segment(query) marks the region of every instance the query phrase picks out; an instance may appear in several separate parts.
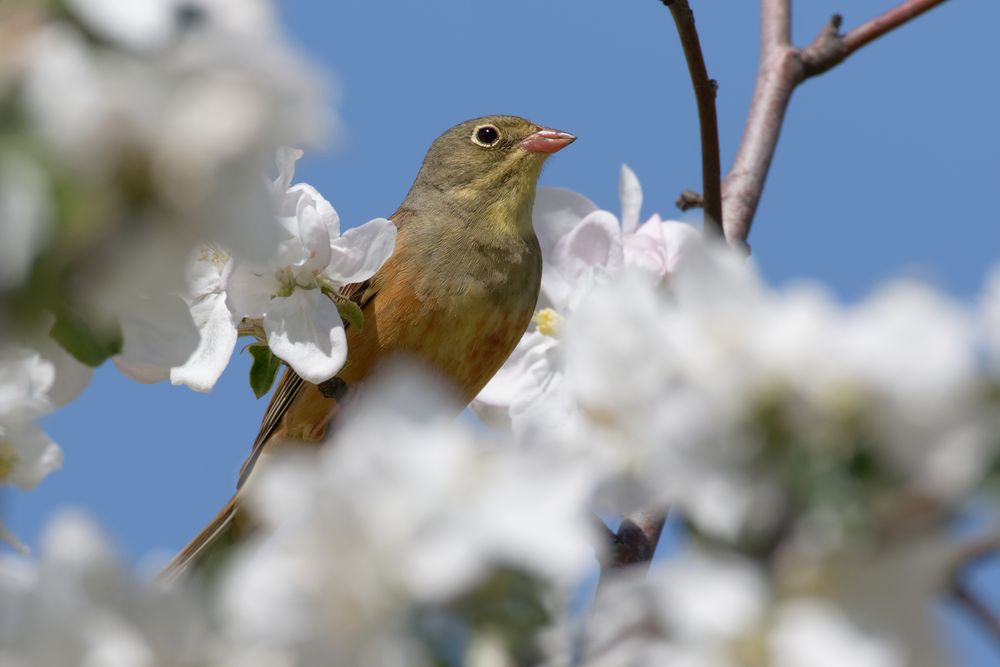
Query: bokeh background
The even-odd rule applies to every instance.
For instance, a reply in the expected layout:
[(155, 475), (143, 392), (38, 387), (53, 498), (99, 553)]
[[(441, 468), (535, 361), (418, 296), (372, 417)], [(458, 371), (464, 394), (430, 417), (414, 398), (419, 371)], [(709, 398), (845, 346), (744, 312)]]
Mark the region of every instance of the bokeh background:
[[(322, 69), (338, 119), (327, 150), (306, 154), (296, 178), (313, 184), (336, 206), (346, 227), (392, 212), (405, 194), (430, 141), (451, 124), (487, 113), (511, 113), (578, 134), (578, 142), (550, 162), (541, 184), (571, 187), (617, 214), (619, 165), (626, 163), (637, 172), (646, 192), (643, 213), (683, 219), (672, 203), (683, 188), (700, 189), (700, 151), (693, 94), (669, 12), (655, 0), (508, 0), (503, 3), (463, 0), (379, 3), (357, 0), (324, 3), (284, 0), (279, 9), (289, 38)], [(870, 45), (829, 73), (805, 83), (794, 95), (750, 240), (755, 260), (770, 283), (816, 280), (844, 300), (855, 300), (895, 275), (917, 276), (961, 298), (973, 300), (1000, 253), (1000, 221), (995, 201), (1000, 181), (1000, 58), (994, 32), (1000, 21), (1000, 3), (954, 0)], [(61, 506), (77, 505), (97, 517), (132, 561), (171, 554), (193, 536), (228, 498), (267, 401), (254, 399), (247, 383), (249, 356), (238, 355), (211, 395), (165, 385), (143, 386), (128, 381), (106, 363), (81, 398), (44, 420), (43, 426), (65, 451), (65, 466), (30, 493), (3, 490), (4, 521), (30, 546), (36, 547), (47, 519)], [(718, 108), (724, 172), (735, 154), (757, 72), (759, 8), (755, 3), (693, 1), (710, 75), (719, 81)], [(846, 30), (897, 4), (891, 0), (813, 0), (795, 3), (794, 42), (804, 46), (834, 13), (842, 13)], [(936, 610), (955, 650), (956, 665), (1000, 665), (1000, 650), (959, 612), (944, 605)], [(1000, 565), (986, 564), (973, 575), (1000, 609)]]

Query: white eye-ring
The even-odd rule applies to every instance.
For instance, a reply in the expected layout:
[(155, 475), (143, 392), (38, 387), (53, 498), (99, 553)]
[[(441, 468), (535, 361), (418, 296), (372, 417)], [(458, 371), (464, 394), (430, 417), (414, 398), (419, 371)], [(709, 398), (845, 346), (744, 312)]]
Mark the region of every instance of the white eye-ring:
[(472, 135), (472, 141), (476, 144), (487, 148), (495, 146), (500, 140), (501, 136), (498, 128), (491, 124), (477, 126)]

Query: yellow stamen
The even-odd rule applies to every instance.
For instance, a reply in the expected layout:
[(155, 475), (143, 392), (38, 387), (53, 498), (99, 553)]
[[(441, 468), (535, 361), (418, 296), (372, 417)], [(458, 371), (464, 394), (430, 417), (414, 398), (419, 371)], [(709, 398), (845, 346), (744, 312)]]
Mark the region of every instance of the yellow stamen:
[(552, 308), (546, 308), (536, 312), (532, 320), (536, 325), (538, 332), (546, 336), (553, 337), (557, 336), (561, 328), (563, 317)]

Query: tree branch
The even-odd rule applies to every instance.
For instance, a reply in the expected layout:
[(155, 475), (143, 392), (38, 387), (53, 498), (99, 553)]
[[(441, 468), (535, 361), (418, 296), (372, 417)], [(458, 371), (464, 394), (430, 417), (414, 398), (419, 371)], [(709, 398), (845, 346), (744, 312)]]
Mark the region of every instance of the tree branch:
[(835, 15), (808, 47), (797, 49), (790, 43), (791, 0), (761, 0), (761, 56), (757, 80), (747, 119), (734, 163), (722, 184), (722, 205), (725, 236), (732, 243), (745, 245), (777, 143), (781, 127), (792, 93), (797, 86), (807, 79), (827, 71), (873, 40), (922, 14), (946, 0), (909, 0), (844, 35), (840, 34), (841, 17)]
[(717, 83), (709, 78), (694, 20), (694, 16), (687, 0), (661, 0), (669, 9), (674, 20), (684, 53), (695, 94), (698, 112), (702, 152), (703, 205), (705, 213), (703, 227), (706, 235), (721, 237), (723, 232), (723, 219), (720, 152), (717, 117), (715, 104)]
[(1000, 551), (1000, 546), (994, 538), (990, 538), (971, 545), (961, 556), (953, 567), (950, 577), (949, 587), (952, 598), (964, 607), (996, 641), (1000, 642), (1000, 620), (990, 607), (972, 592), (963, 575), (970, 568), (989, 558), (997, 556)]
[(616, 534), (606, 529), (610, 543), (610, 550), (601, 565), (603, 581), (609, 573), (627, 566), (639, 565), (648, 568), (658, 544), (666, 518), (666, 511), (658, 509), (652, 509), (636, 512), (624, 517)]

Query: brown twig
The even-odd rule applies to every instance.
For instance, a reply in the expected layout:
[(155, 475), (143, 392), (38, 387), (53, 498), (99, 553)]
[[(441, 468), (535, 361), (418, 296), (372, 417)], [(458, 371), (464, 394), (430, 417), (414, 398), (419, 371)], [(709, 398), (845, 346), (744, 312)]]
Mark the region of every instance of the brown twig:
[(695, 208), (702, 208), (704, 205), (704, 199), (701, 194), (690, 190), (683, 190), (680, 194), (674, 204), (682, 211), (686, 211)]
[(827, 71), (870, 42), (940, 4), (946, 0), (906, 0), (895, 8), (843, 35), (839, 31), (842, 19), (835, 15), (812, 42), (802, 50), (791, 45), (791, 0), (761, 0), (761, 54), (757, 80), (747, 119), (734, 163), (722, 184), (722, 206), (725, 236), (733, 244), (745, 244), (747, 239), (775, 149), (785, 113), (794, 89), (805, 80)]
[(703, 227), (706, 235), (723, 236), (723, 216), (719, 136), (715, 101), (716, 97), (717, 83), (709, 78), (695, 24), (694, 16), (687, 0), (661, 0), (669, 9), (674, 20), (685, 56), (696, 98), (701, 138), (702, 156), (703, 204), (705, 212)]
[(617, 533), (605, 528), (609, 543), (609, 549), (601, 563), (602, 583), (608, 574), (627, 566), (648, 567), (656, 550), (666, 518), (666, 511), (659, 509), (652, 509), (632, 513), (623, 517)]

